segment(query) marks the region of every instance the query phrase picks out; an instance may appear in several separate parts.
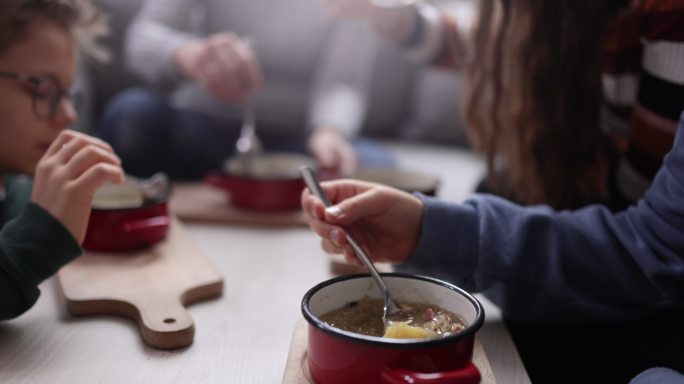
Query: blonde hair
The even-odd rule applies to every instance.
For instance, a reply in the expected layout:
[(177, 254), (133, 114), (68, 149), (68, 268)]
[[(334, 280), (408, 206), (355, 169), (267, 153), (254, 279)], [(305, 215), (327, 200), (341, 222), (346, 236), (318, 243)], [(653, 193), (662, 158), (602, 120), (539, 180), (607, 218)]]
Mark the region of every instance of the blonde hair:
[(0, 47), (0, 56), (13, 45), (21, 41), (25, 36), (29, 27), (38, 20), (44, 20), (54, 23), (74, 36), (82, 49), (87, 55), (97, 60), (103, 61), (109, 59), (109, 53), (103, 48), (97, 45), (97, 40), (108, 34), (108, 26), (104, 15), (87, 0), (0, 0)]

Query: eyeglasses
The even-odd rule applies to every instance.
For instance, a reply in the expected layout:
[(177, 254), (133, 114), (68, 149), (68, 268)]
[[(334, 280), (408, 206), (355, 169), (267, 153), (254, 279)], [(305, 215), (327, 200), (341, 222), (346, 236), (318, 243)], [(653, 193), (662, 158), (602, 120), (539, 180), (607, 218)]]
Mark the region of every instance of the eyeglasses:
[(69, 91), (62, 88), (56, 79), (50, 76), (41, 76), (10, 72), (0, 71), (0, 77), (17, 80), (28, 85), (31, 92), (33, 112), (37, 117), (49, 119), (55, 116), (59, 108), (60, 103), (63, 98), (72, 99), (72, 96)]

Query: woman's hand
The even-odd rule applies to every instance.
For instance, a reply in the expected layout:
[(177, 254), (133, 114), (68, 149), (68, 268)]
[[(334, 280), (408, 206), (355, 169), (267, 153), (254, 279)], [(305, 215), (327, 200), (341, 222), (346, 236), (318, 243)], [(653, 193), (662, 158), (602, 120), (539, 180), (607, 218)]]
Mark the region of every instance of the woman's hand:
[(233, 103), (245, 101), (248, 96), (262, 88), (263, 78), (260, 67), (252, 49), (246, 39), (239, 37), (231, 32), (223, 32), (201, 39), (193, 40), (180, 47), (177, 51), (174, 58), (177, 65), (182, 73), (201, 84), (220, 100)]
[(316, 160), (320, 168), (327, 170), (336, 175), (350, 176), (356, 170), (357, 166), (357, 158), (356, 153), (352, 145), (335, 128), (318, 128), (313, 131), (308, 141), (308, 148)]
[(52, 214), (56, 219), (60, 221), (79, 243), (83, 241), (87, 227), (93, 199), (97, 189), (106, 182), (121, 183), (124, 178), (124, 173), (120, 165), (120, 161), (108, 144), (100, 140), (81, 133), (69, 130), (65, 130), (54, 140), (37, 165), (31, 199)]
[(326, 209), (323, 203), (306, 188), (302, 195), (302, 207), (307, 216), (308, 224), (322, 239), (322, 248), (329, 253), (343, 253), (351, 264), (362, 264), (347, 241), (343, 227), (351, 233), (374, 261), (401, 263), (413, 252), (419, 240), (423, 214), (423, 205), (420, 199), (408, 193), (392, 188), (372, 183), (353, 180), (337, 180), (322, 183), (322, 187), (333, 205)]

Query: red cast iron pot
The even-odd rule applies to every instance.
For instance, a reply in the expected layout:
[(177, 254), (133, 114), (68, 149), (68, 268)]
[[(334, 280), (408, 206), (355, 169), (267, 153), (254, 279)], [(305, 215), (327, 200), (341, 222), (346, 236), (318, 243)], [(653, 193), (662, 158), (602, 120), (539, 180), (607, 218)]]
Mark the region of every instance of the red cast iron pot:
[(237, 158), (228, 159), (222, 171), (209, 172), (204, 179), (207, 184), (224, 190), (229, 196), (231, 202), (234, 206), (245, 209), (261, 211), (276, 211), (300, 209), (301, 192), (306, 186), (298, 168), (305, 165), (310, 166), (314, 164), (312, 159), (302, 155), (286, 153), (271, 153), (259, 155), (253, 158), (248, 167)]
[(153, 196), (146, 196), (141, 204), (133, 206), (124, 206), (108, 208), (98, 208), (94, 205), (90, 215), (89, 222), (83, 245), (84, 249), (93, 251), (114, 252), (121, 252), (137, 250), (159, 242), (165, 238), (168, 232), (170, 221), (167, 204), (170, 193), (170, 187), (167, 181), (165, 186)]
[(431, 383), (474, 384), (480, 382), (480, 373), (472, 362), (475, 335), (484, 322), (484, 309), (476, 298), (460, 288), (445, 282), (427, 277), (392, 273), (382, 274), (395, 300), (407, 302), (418, 302), (434, 304), (458, 314), (467, 322), (468, 326), (460, 333), (442, 338), (430, 339), (391, 339), (362, 335), (337, 329), (320, 320), (319, 316), (365, 296), (382, 298), (369, 274), (338, 277), (319, 284), (306, 293), (302, 302), (302, 312), (309, 324), (307, 354), (309, 371), (314, 382), (320, 384), (390, 384), (407, 383), (424, 384)]

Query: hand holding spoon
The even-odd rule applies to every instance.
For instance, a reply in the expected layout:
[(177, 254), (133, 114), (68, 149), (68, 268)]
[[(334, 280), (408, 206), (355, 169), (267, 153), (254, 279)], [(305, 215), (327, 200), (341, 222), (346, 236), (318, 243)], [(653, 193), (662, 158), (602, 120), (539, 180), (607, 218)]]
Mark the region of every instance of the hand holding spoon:
[[(384, 304), (383, 309), (383, 324), (387, 324), (387, 317), (400, 313), (401, 309), (391, 297), (389, 290), (386, 284), (370, 259), (365, 252), (347, 230), (345, 229), (346, 238), (349, 243), (359, 258), (363, 263), (370, 273), (373, 279), (383, 295)], [(301, 167), (300, 170), (302, 175), (309, 190), (323, 202), (326, 207), (330, 207), (332, 204), (321, 187), (314, 171), (309, 167)]]

